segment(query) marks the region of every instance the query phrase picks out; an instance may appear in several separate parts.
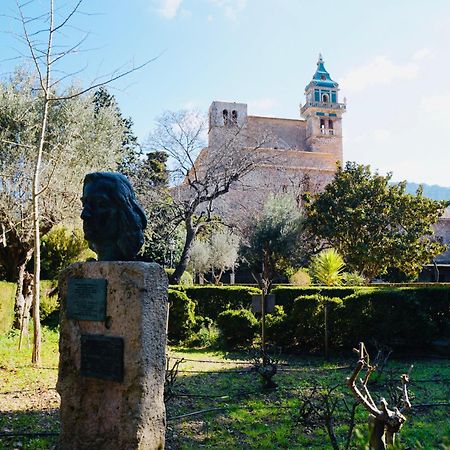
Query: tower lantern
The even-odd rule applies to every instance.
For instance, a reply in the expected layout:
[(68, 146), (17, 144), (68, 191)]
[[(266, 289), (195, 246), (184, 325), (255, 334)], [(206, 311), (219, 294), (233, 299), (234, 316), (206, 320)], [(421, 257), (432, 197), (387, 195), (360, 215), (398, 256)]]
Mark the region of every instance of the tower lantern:
[(306, 141), (308, 150), (314, 152), (320, 152), (335, 153), (338, 160), (342, 161), (342, 115), (346, 110), (346, 103), (339, 103), (338, 97), (339, 87), (338, 83), (331, 79), (330, 75), (325, 68), (323, 59), (321, 54), (319, 54), (316, 71), (311, 81), (305, 88), (305, 93), (306, 101), (300, 110), (302, 117), (307, 121), (306, 130)]

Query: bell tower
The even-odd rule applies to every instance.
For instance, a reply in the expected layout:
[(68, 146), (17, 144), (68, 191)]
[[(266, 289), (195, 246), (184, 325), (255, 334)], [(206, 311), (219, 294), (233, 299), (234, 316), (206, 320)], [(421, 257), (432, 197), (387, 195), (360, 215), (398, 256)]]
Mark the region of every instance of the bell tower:
[(306, 142), (308, 151), (330, 153), (334, 155), (338, 161), (342, 162), (343, 158), (342, 143), (342, 115), (346, 110), (346, 102), (340, 104), (338, 98), (339, 86), (337, 82), (333, 81), (324, 66), (324, 62), (321, 54), (319, 54), (316, 71), (311, 81), (305, 88), (305, 92), (306, 102), (300, 109), (301, 116), (306, 120)]

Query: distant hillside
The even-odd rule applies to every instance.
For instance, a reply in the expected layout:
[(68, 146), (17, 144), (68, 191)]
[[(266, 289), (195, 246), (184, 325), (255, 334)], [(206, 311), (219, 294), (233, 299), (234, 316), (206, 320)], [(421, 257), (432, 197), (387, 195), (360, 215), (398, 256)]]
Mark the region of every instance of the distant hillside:
[[(424, 196), (428, 197), (435, 200), (450, 200), (450, 187), (444, 187), (436, 185), (431, 185), (423, 184), (423, 190)], [(415, 194), (417, 189), (420, 185), (418, 183), (408, 182), (406, 187), (406, 191), (411, 194)]]

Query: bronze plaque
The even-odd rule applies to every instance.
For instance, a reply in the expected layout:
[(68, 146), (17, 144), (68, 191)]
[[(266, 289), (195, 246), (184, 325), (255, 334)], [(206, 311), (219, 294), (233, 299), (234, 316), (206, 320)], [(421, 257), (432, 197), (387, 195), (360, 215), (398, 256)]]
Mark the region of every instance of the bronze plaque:
[(106, 279), (83, 279), (69, 278), (68, 283), (67, 310), (67, 318), (77, 320), (105, 321), (106, 317), (106, 291), (107, 283)]
[(80, 374), (83, 376), (121, 382), (123, 377), (124, 341), (122, 337), (113, 337), (101, 335), (81, 335), (81, 357)]

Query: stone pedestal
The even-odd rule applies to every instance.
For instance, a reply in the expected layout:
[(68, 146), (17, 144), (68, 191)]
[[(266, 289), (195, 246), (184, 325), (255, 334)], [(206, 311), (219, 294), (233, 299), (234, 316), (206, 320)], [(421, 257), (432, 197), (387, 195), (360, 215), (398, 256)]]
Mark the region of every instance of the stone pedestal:
[[(112, 450), (163, 449), (165, 432), (165, 410), (163, 398), (165, 361), (167, 301), (167, 276), (158, 264), (137, 262), (89, 262), (74, 264), (61, 273), (59, 284), (61, 307), (60, 332), (60, 358), (57, 390), (61, 397), (61, 432), (58, 446), (59, 450)], [(75, 294), (71, 293), (68, 299), (68, 284), (72, 279), (106, 279), (106, 320), (79, 320), (68, 317), (68, 300), (72, 309)], [(103, 342), (120, 342), (123, 349), (123, 373), (118, 382), (87, 374), (86, 369), (81, 368), (82, 341), (86, 343), (86, 337), (99, 342), (89, 347), (95, 367), (96, 354), (111, 352), (111, 345), (103, 345)], [(114, 349), (113, 360), (122, 352)], [(83, 362), (86, 357), (86, 347), (83, 347)]]

